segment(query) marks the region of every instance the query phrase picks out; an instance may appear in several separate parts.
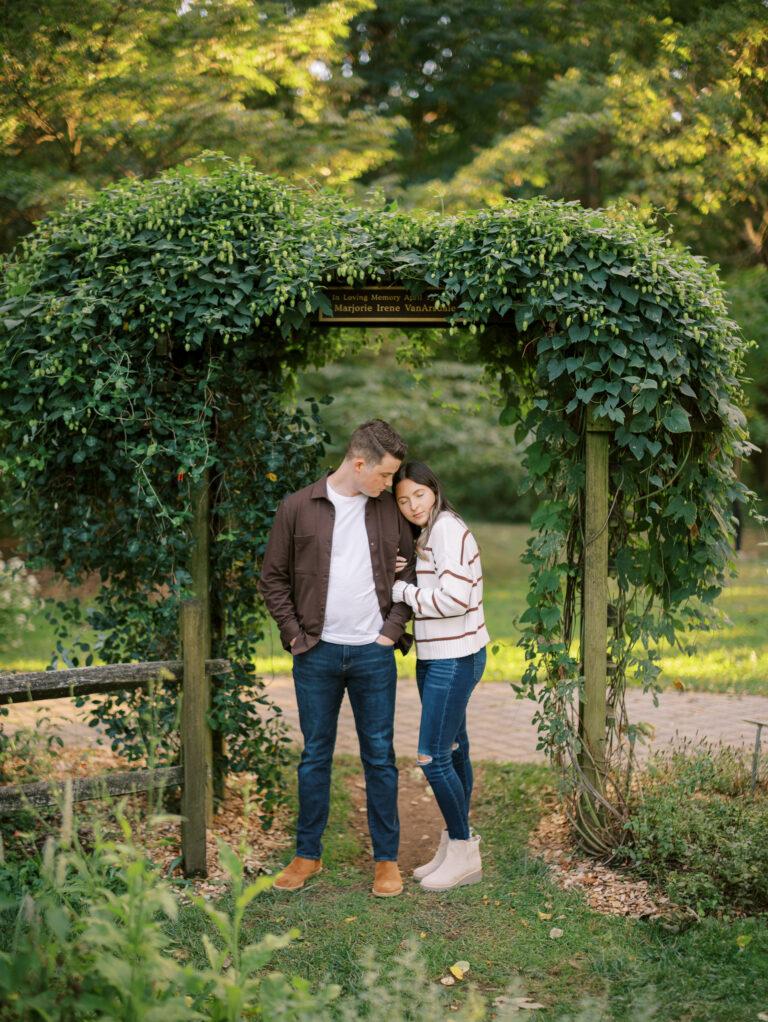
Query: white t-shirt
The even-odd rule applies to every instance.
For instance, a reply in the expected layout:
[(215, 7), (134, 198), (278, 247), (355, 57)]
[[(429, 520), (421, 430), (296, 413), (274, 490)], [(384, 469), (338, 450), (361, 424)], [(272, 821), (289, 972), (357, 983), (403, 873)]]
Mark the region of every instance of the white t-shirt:
[(350, 497), (338, 493), (327, 483), (328, 496), (335, 508), (329, 580), (324, 625), (321, 637), (324, 641), (346, 645), (361, 645), (375, 641), (380, 634), (383, 621), (374, 582), (369, 541), (365, 525), (366, 496), (362, 494)]

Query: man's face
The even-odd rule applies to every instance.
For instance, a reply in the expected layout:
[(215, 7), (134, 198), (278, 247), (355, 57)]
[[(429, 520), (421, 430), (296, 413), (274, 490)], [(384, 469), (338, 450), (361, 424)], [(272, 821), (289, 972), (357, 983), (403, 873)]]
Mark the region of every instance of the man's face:
[(359, 492), (369, 497), (377, 497), (388, 487), (392, 485), (393, 477), (402, 462), (391, 455), (387, 454), (378, 464), (367, 464), (363, 458), (355, 458), (353, 463), (356, 483)]

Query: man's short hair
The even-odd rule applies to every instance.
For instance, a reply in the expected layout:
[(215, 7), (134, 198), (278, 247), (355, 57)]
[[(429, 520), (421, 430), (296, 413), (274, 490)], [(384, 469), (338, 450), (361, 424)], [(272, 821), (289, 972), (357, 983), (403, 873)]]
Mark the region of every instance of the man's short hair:
[(379, 464), (387, 453), (401, 461), (405, 458), (407, 447), (401, 436), (385, 421), (381, 419), (373, 419), (362, 424), (356, 428), (351, 437), (347, 448), (346, 457), (362, 457), (368, 465)]

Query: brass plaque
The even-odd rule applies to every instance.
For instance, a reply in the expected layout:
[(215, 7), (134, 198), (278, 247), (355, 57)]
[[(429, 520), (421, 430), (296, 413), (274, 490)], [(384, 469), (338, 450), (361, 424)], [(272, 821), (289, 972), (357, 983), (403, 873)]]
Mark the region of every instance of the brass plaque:
[(445, 323), (449, 315), (458, 311), (456, 306), (438, 309), (434, 305), (436, 293), (426, 294), (414, 299), (405, 288), (392, 286), (359, 288), (347, 287), (330, 287), (324, 292), (333, 308), (333, 314), (318, 311), (318, 321), (327, 324), (353, 323), (358, 324), (382, 324), (403, 325), (409, 323)]

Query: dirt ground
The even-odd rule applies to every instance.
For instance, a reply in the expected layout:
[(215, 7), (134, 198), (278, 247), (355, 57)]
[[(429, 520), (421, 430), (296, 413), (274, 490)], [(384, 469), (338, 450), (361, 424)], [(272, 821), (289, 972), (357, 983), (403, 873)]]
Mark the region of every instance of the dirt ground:
[[(430, 859), (438, 843), (444, 823), (431, 790), (427, 785), (423, 773), (419, 767), (400, 767), (398, 805), (401, 832), (399, 862), (401, 871), (405, 876)], [(352, 825), (354, 831), (365, 851), (364, 862), (370, 862), (370, 840), (367, 823), (365, 782), (361, 771), (359, 776), (348, 778), (348, 787), (354, 806)]]

